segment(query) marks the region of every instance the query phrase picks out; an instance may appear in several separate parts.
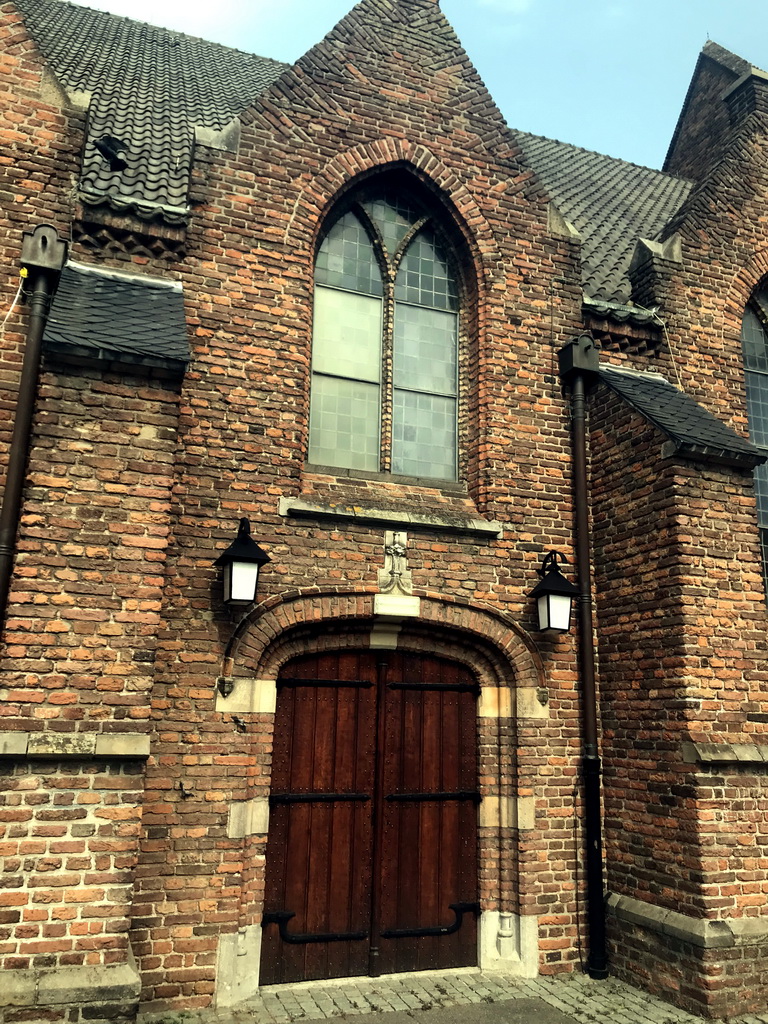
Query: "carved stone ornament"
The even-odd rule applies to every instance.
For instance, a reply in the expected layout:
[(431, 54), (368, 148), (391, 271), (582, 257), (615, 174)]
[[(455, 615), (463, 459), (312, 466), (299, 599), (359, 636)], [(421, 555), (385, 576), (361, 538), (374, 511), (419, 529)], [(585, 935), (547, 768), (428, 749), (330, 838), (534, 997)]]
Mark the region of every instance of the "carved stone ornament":
[(407, 534), (403, 532), (386, 531), (384, 539), (385, 543), (385, 561), (384, 568), (379, 570), (378, 577), (380, 593), (399, 593), (408, 595), (412, 594), (413, 586), (411, 573), (407, 568)]

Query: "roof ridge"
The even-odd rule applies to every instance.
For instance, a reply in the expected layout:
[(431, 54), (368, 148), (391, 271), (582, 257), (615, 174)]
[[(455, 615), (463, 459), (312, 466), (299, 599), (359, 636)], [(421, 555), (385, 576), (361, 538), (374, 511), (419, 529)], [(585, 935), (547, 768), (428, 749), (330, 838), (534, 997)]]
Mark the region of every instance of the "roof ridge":
[[(222, 43), (175, 29), (93, 7), (85, 3), (71, 2), (71, 0), (32, 0), (32, 3), (41, 4), (52, 9), (55, 5), (67, 7), (76, 10), (81, 10), (118, 22), (127, 22), (134, 26), (139, 26), (166, 33), (173, 36), (182, 38), (243, 56), (252, 57), (287, 68), (292, 66), (292, 64), (249, 51), (241, 50)], [(14, 0), (14, 2), (24, 16), (25, 0)], [(27, 25), (29, 32), (34, 35), (32, 29)]]
[[(701, 54), (715, 61), (728, 70), (735, 74), (744, 73), (749, 73), (748, 69), (763, 71), (764, 70), (745, 58), (714, 40), (708, 38), (701, 50)], [(742, 66), (741, 73), (737, 68), (732, 66), (732, 64), (737, 64)], [(734, 58), (731, 63), (727, 63), (727, 58)]]
[(181, 281), (166, 278), (150, 274), (139, 272), (132, 273), (98, 265), (83, 263), (72, 259), (68, 259), (65, 266), (83, 273), (120, 281), (130, 284), (148, 285), (152, 287), (161, 287), (182, 292), (183, 288)]
[(681, 394), (686, 393), (677, 387), (665, 376), (660, 371), (646, 370), (642, 370), (637, 368), (621, 366), (611, 363), (601, 363), (600, 368), (601, 371), (614, 371), (620, 374), (631, 376), (658, 382), (663, 382), (673, 388)]

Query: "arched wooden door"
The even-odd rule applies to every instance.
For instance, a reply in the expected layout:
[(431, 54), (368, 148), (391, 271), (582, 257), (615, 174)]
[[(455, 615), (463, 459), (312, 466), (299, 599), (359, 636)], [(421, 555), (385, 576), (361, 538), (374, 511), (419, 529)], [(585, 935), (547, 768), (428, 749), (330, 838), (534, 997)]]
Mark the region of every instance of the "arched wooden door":
[(292, 660), (278, 679), (261, 969), (261, 984), (466, 966), (476, 964), (477, 866), (477, 801), (476, 680), (459, 664), (429, 656), (389, 652), (336, 652)]

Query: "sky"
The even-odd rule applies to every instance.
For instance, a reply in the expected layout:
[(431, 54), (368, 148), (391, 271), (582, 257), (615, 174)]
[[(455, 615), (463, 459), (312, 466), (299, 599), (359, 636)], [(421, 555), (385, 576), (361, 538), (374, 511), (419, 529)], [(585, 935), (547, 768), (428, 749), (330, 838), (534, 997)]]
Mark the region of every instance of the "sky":
[[(511, 127), (560, 140), (646, 166), (661, 167), (700, 50), (709, 37), (755, 65), (768, 70), (768, 0), (441, 0), (441, 7)], [(352, 0), (186, 0), (90, 0), (85, 5), (180, 31), (291, 63), (314, 44), (354, 6)]]

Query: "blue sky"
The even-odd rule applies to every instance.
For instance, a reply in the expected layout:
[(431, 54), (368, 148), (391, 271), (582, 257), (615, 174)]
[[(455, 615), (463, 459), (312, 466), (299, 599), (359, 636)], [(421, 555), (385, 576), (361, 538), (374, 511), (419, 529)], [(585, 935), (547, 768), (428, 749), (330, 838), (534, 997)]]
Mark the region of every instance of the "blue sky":
[[(661, 166), (699, 51), (709, 37), (758, 66), (768, 68), (768, 0), (441, 0), (441, 6), (511, 126), (649, 166)], [(279, 60), (293, 61), (329, 30), (354, 5), (351, 0), (166, 0), (92, 0), (86, 5), (187, 32)]]

